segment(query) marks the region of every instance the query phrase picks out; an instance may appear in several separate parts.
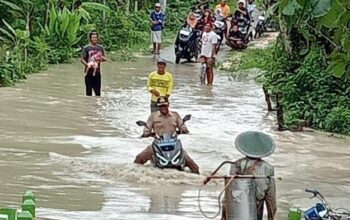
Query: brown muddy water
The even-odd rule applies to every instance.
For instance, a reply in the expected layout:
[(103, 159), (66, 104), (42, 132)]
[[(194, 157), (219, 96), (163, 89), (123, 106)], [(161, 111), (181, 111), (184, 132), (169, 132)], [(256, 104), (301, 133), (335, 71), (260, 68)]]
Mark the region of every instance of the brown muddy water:
[[(316, 188), (323, 192), (334, 207), (350, 208), (350, 140), (331, 137), (327, 134), (319, 132), (276, 132), (273, 128), (275, 124), (275, 115), (267, 113), (261, 87), (251, 80), (236, 81), (226, 73), (217, 70), (213, 87), (199, 86), (198, 68), (195, 64), (167, 65), (175, 79), (175, 88), (171, 101), (171, 107), (182, 115), (192, 113), (193, 119), (187, 123), (192, 135), (181, 136), (185, 148), (201, 168), (202, 177), (186, 172), (154, 169), (150, 164), (143, 167), (132, 164), (134, 158), (152, 139), (142, 140), (138, 138), (142, 131), (135, 123), (136, 120), (146, 120), (149, 113), (149, 96), (145, 87), (148, 73), (155, 69), (154, 60), (150, 57), (143, 57), (134, 62), (116, 63), (103, 65), (103, 93), (101, 98), (84, 96), (83, 72), (80, 64), (52, 66), (50, 70), (30, 76), (28, 80), (13, 87), (0, 89), (0, 207), (9, 206), (19, 206), (22, 192), (28, 189), (33, 190), (38, 198), (38, 219), (171, 219), (205, 219), (199, 211), (197, 203), (197, 192), (204, 175), (209, 173), (225, 160), (234, 160), (243, 156), (233, 147), (234, 139), (241, 131), (256, 130), (265, 132), (273, 136), (277, 143), (276, 152), (266, 160), (275, 166), (277, 176), (282, 177), (282, 181), (277, 181), (278, 193), (278, 219), (287, 219), (288, 208), (295, 205), (306, 208), (316, 201), (309, 201), (309, 195), (304, 193), (304, 188)], [(222, 186), (222, 181), (210, 185), (203, 191), (202, 206), (212, 215), (217, 209), (216, 197)], [(172, 49), (167, 49), (162, 56), (166, 59), (173, 61)]]

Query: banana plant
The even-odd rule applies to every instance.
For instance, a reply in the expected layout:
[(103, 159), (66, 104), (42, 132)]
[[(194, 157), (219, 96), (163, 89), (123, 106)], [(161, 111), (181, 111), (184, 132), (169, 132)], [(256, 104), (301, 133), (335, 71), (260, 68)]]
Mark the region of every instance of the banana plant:
[(0, 4), (2, 4), (8, 7), (10, 9), (8, 10), (7, 10), (10, 14), (16, 18), (19, 18), (24, 20), (26, 24), (26, 30), (31, 36), (32, 27), (32, 23), (35, 17), (34, 15), (36, 7), (35, 2), (30, 0), (23, 0), (18, 4), (5, 0), (0, 0)]
[(29, 32), (26, 30), (15, 29), (9, 24), (4, 20), (2, 20), (2, 21), (6, 27), (6, 29), (4, 28), (0, 28), (0, 33), (4, 34), (0, 38), (2, 41), (9, 42), (12, 47), (11, 54), (10, 56), (13, 64), (16, 64), (15, 67), (18, 71), (18, 74), (21, 79), (25, 76), (25, 71), (24, 71), (28, 63), (28, 47), (30, 43), (30, 39)]

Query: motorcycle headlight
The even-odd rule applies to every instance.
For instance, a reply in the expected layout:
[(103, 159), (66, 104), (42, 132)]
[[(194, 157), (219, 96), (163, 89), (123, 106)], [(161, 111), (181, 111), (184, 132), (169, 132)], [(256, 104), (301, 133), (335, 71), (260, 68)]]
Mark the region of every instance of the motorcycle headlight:
[(180, 159), (181, 151), (178, 151), (176, 155), (175, 155), (171, 161), (171, 162), (173, 165), (177, 165), (180, 161)]
[(156, 156), (160, 159), (159, 162), (162, 166), (166, 166), (168, 163), (168, 161), (162, 156), (158, 153), (156, 153)]

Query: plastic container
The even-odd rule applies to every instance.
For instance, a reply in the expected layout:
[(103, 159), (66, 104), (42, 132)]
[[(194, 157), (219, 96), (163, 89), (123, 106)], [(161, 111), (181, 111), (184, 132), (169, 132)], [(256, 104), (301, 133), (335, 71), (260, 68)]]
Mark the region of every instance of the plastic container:
[(0, 208), (0, 214), (3, 214), (8, 215), (8, 220), (16, 220), (17, 218), (17, 209), (13, 208)]
[(34, 218), (35, 216), (35, 211), (36, 205), (34, 201), (30, 199), (28, 199), (24, 201), (22, 205), (22, 211), (29, 211)]
[(300, 220), (302, 215), (301, 212), (302, 211), (298, 208), (294, 207), (289, 209), (288, 220)]
[(23, 202), (28, 199), (30, 199), (34, 201), (36, 204), (36, 200), (35, 195), (32, 191), (26, 191), (23, 196), (22, 202)]
[(19, 213), (17, 219), (18, 220), (33, 220), (33, 217), (30, 212), (26, 211), (23, 211)]
[(8, 215), (4, 214), (0, 214), (0, 220), (8, 220)]

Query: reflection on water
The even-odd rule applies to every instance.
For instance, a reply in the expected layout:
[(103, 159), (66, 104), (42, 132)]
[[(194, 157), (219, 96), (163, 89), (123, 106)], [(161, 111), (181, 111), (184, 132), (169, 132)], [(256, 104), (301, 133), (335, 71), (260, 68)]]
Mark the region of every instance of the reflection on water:
[[(25, 83), (12, 88), (0, 88), (1, 105), (0, 110), (0, 206), (13, 206), (19, 204), (22, 192), (26, 189), (33, 189), (38, 196), (39, 219), (204, 219), (198, 210), (197, 201), (197, 191), (203, 178), (225, 160), (234, 160), (242, 156), (233, 148), (233, 140), (241, 132), (249, 130), (260, 130), (271, 134), (276, 140), (278, 147), (275, 154), (266, 159), (276, 167), (276, 175), (282, 177), (282, 181), (278, 181), (278, 198), (279, 204), (278, 219), (285, 219), (288, 208), (293, 205), (308, 206), (312, 204), (303, 190), (316, 187), (323, 192), (335, 207), (350, 203), (347, 195), (350, 191), (350, 163), (349, 140), (334, 138), (319, 132), (300, 133), (284, 132), (280, 133), (273, 130), (274, 116), (267, 113), (261, 88), (250, 80), (235, 81), (225, 73), (216, 72), (213, 88), (199, 85), (198, 69), (194, 64), (168, 65), (168, 70), (173, 73), (176, 85), (171, 101), (171, 107), (182, 115), (192, 114), (192, 120), (187, 124), (192, 134), (180, 136), (186, 149), (201, 168), (202, 176), (194, 175), (188, 172), (155, 169), (151, 165), (139, 166), (132, 164), (134, 157), (146, 146), (151, 143), (151, 139), (139, 139), (141, 129), (135, 125), (135, 120), (146, 120), (149, 113), (149, 96), (145, 88), (148, 73), (154, 70), (154, 60), (147, 58), (140, 58), (137, 62), (106, 64), (103, 69), (103, 93), (101, 98), (84, 96), (83, 73), (79, 64), (52, 67), (49, 71), (31, 76)], [(223, 184), (219, 181), (214, 183), (203, 191), (202, 206), (213, 215), (217, 210), (217, 195)], [(163, 56), (168, 60), (174, 60), (170, 48)]]

